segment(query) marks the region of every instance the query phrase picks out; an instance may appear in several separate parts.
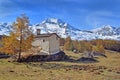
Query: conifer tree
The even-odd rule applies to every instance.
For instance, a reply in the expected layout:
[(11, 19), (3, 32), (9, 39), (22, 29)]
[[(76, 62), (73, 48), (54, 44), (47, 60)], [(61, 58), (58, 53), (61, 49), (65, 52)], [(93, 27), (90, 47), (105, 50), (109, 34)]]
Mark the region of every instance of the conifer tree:
[(19, 45), (18, 40), (17, 40), (15, 35), (12, 33), (10, 33), (10, 36), (4, 36), (1, 41), (2, 43), (0, 49), (0, 50), (2, 53), (11, 54), (15, 54), (17, 52), (18, 46)]
[(67, 37), (65, 41), (64, 48), (66, 50), (73, 50), (74, 49), (72, 41), (70, 37), (71, 36)]
[(93, 52), (96, 51), (96, 52), (105, 53), (104, 44), (103, 45), (103, 40), (97, 40), (96, 45), (97, 46), (93, 47)]
[(76, 40), (74, 41), (72, 41), (74, 49), (78, 50), (78, 45), (80, 43)]
[(13, 24), (13, 30), (15, 35), (16, 33), (16, 35), (19, 40), (19, 54), (18, 61), (19, 61), (21, 56), (21, 52), (26, 50), (29, 49), (30, 49), (31, 45), (32, 40), (33, 42), (33, 35), (31, 29), (29, 27), (29, 20), (27, 16), (23, 15), (21, 15), (21, 16), (17, 18), (16, 22)]
[(3, 43), (3, 45), (0, 49), (1, 51), (2, 49), (2, 52), (6, 53), (15, 54), (16, 53), (17, 54), (18, 52), (18, 63), (20, 60), (21, 56), (21, 52), (22, 52), (26, 51), (32, 47), (32, 44), (31, 44), (34, 39), (33, 32), (32, 34), (32, 30), (33, 29), (29, 28), (29, 21), (28, 17), (24, 16), (26, 15), (22, 15), (16, 19), (16, 22), (14, 22), (12, 28), (11, 26), (12, 30), (9, 35), (10, 36), (3, 37), (2, 41)]

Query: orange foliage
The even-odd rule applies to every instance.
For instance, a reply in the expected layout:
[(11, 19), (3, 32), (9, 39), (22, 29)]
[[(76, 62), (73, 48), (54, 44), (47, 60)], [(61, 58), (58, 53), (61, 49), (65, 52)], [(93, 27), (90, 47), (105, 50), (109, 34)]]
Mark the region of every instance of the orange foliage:
[(24, 15), (20, 16), (22, 17), (18, 17), (15, 23), (13, 23), (12, 30), (9, 35), (10, 36), (6, 36), (2, 38), (2, 47), (0, 47), (0, 51), (4, 53), (11, 54), (15, 54), (19, 52), (19, 58), (21, 54), (21, 52), (26, 51), (32, 47), (32, 45), (31, 44), (34, 39), (34, 37), (32, 31), (29, 27), (28, 25), (29, 23), (28, 17), (27, 17)]
[(15, 54), (16, 53), (19, 46), (17, 45), (19, 44), (17, 38), (16, 40), (16, 36), (15, 35), (11, 33), (11, 36), (7, 36), (3, 37), (1, 41), (2, 41), (2, 47), (0, 47), (0, 51), (3, 53), (11, 54)]

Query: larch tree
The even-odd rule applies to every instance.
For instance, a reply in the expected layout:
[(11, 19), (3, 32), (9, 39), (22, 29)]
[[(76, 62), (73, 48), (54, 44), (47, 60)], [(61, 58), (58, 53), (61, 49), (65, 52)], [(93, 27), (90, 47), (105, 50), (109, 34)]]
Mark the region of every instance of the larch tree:
[(67, 37), (65, 41), (64, 48), (66, 50), (73, 50), (74, 49), (72, 41), (70, 37), (71, 36)]
[(92, 50), (92, 44), (88, 41), (82, 40), (84, 41), (80, 41), (81, 49), (80, 48), (81, 51), (79, 52), (85, 52), (83, 51), (91, 52)]
[(2, 43), (0, 49), (1, 53), (11, 54), (11, 55), (16, 53), (18, 48), (18, 40), (16, 39), (16, 35), (15, 35), (12, 33), (10, 33), (10, 36), (3, 36), (1, 40)]
[(16, 36), (16, 37), (19, 41), (19, 52), (18, 61), (20, 61), (21, 56), (21, 52), (25, 51), (31, 48), (32, 46), (32, 44), (31, 44), (34, 39), (34, 38), (31, 28), (29, 26), (29, 21), (28, 17), (24, 16), (26, 15), (21, 15), (21, 16), (17, 18), (15, 23), (13, 23), (13, 27), (11, 28), (13, 28), (13, 32)]
[(0, 49), (3, 53), (14, 54), (18, 54), (18, 59), (17, 60), (19, 63), (21, 56), (21, 52), (22, 52), (26, 51), (32, 47), (32, 44), (31, 44), (34, 39), (34, 34), (33, 36), (32, 30), (29, 26), (29, 21), (28, 17), (24, 16), (26, 15), (22, 15), (16, 19), (16, 22), (14, 22), (12, 28), (11, 26), (12, 30), (9, 35), (10, 36), (6, 36), (2, 38), (2, 47), (0, 47)]
[(95, 51), (96, 52), (105, 53), (104, 45), (103, 40), (97, 40), (96, 42), (96, 46), (93, 47), (92, 51), (94, 52)]
[(75, 41), (72, 41), (74, 49), (75, 50), (77, 51), (75, 52), (81, 52), (81, 45), (79, 41), (77, 40), (73, 40)]
[(74, 49), (78, 50), (78, 45), (80, 43), (76, 40), (74, 41), (72, 41)]

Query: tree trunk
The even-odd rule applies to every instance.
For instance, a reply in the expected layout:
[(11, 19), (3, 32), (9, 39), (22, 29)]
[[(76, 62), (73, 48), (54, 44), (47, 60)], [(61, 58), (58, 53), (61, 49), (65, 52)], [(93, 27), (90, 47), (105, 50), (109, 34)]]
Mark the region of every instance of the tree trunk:
[(20, 62), (21, 60), (20, 61), (21, 57), (21, 53), (22, 43), (22, 27), (20, 30), (21, 34), (20, 32), (20, 48), (18, 58), (18, 60), (16, 61)]

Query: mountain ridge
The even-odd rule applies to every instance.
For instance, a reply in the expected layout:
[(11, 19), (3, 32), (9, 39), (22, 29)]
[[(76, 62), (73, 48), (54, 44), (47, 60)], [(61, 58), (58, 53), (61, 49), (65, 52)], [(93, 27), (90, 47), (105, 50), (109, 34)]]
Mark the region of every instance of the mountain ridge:
[[(39, 29), (37, 28), (41, 29), (41, 33), (57, 33), (60, 37), (65, 38), (69, 36), (74, 40), (85, 40), (100, 39), (107, 39), (120, 40), (120, 27), (118, 28), (108, 25), (105, 25), (101, 27), (90, 31), (88, 30), (83, 30), (77, 29), (72, 26), (69, 24), (65, 22), (60, 19), (54, 18), (48, 18), (44, 20), (40, 23), (34, 24), (29, 26), (33, 29), (34, 34), (36, 34), (36, 29)], [(10, 33), (8, 32), (12, 30), (9, 28), (13, 25), (6, 23), (0, 23), (0, 35), (6, 34)]]

